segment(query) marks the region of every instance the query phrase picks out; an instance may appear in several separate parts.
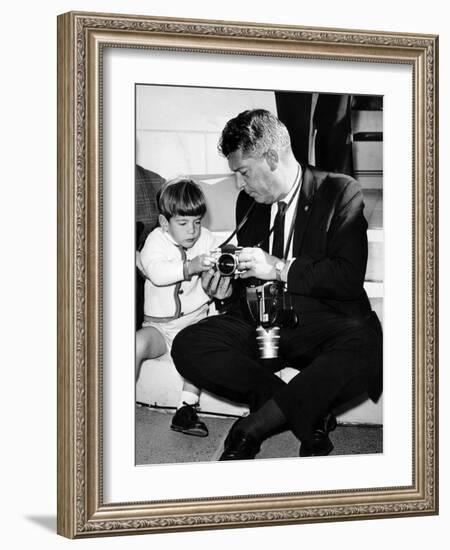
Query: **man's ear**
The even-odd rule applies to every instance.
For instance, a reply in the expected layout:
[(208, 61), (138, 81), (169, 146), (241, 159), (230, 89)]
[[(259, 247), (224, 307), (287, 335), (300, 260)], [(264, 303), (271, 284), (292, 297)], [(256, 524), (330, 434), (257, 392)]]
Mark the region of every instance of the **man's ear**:
[(160, 225), (163, 230), (164, 231), (168, 231), (169, 223), (167, 219), (164, 215), (160, 214), (159, 214), (158, 218), (159, 222)]
[(265, 154), (266, 161), (268, 164), (271, 170), (272, 171), (276, 170), (278, 166), (279, 162), (279, 155), (277, 151), (273, 149), (269, 149)]

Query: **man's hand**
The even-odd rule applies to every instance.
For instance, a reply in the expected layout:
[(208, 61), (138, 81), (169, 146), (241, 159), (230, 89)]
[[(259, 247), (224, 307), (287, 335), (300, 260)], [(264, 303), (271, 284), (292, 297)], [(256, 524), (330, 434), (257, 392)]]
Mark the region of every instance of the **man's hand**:
[(206, 293), (211, 297), (220, 300), (227, 298), (232, 295), (232, 283), (231, 285), (232, 277), (225, 277), (221, 276), (220, 272), (214, 269), (210, 269), (207, 271), (202, 273), (202, 286)]
[(245, 271), (239, 275), (243, 279), (254, 277), (264, 280), (272, 280), (276, 279), (275, 264), (279, 259), (269, 254), (260, 248), (256, 247), (251, 248), (244, 248), (239, 254), (239, 260), (238, 269)]

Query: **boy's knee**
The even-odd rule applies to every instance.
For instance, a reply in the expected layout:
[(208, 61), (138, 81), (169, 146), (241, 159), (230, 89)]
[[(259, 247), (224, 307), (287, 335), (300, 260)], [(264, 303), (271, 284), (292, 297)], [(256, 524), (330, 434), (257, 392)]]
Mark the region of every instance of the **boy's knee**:
[(144, 341), (136, 339), (136, 356), (139, 357), (145, 355), (146, 348), (146, 344)]

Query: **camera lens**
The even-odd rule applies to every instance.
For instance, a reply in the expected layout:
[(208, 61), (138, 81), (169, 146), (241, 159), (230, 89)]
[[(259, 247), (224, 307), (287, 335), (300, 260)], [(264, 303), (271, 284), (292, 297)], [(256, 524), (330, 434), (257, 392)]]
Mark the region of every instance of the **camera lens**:
[(280, 329), (277, 325), (269, 328), (265, 328), (262, 326), (258, 326), (256, 329), (256, 338), (260, 356), (261, 359), (273, 359), (278, 357), (278, 353), (280, 336)]
[(222, 275), (226, 276), (230, 276), (234, 274), (236, 270), (237, 266), (237, 259), (235, 255), (228, 253), (224, 253), (217, 259), (217, 268)]

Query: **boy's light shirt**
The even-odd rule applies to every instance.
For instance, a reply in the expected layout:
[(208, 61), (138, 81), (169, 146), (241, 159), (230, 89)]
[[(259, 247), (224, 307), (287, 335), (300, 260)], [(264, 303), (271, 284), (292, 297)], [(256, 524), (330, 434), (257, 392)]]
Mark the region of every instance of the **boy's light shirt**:
[[(180, 245), (176, 243), (171, 235), (158, 227), (149, 234), (140, 253), (140, 262), (142, 266), (142, 270), (146, 278), (145, 286), (144, 312), (147, 316), (158, 317), (170, 317), (176, 314), (177, 310), (176, 302), (181, 301), (181, 312), (186, 314), (197, 309), (210, 300), (202, 288), (200, 277), (195, 276), (190, 280), (185, 280), (183, 270), (184, 259)], [(200, 254), (204, 254), (215, 248), (218, 243), (216, 238), (207, 228), (202, 228), (199, 238), (191, 248), (185, 250), (186, 258), (191, 259)]]

